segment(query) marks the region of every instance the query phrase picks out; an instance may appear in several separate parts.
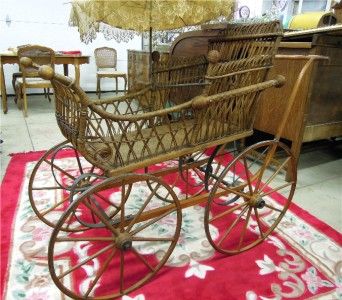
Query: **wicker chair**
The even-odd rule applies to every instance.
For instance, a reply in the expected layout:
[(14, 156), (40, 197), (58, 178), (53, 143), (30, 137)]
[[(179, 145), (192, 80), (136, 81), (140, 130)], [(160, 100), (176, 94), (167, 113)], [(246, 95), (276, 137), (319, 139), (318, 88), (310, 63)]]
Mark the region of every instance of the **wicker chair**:
[(127, 82), (127, 75), (123, 72), (117, 71), (117, 53), (114, 48), (104, 47), (96, 48), (94, 52), (97, 69), (97, 74), (96, 72), (97, 80), (97, 87), (96, 92), (99, 98), (101, 97), (101, 89), (100, 84), (101, 78), (107, 77), (108, 78), (115, 78), (116, 84), (116, 93), (118, 93), (118, 78), (120, 77), (124, 79), (124, 89), (126, 92)]
[[(16, 83), (17, 79), (22, 77), (22, 72), (14, 72), (12, 75), (12, 83), (13, 91), (15, 92), (16, 90)], [(44, 88), (44, 95), (46, 98), (48, 97), (50, 102), (50, 98), (48, 96), (49, 94), (49, 88)], [(17, 47), (17, 49), (18, 49), (29, 46), (31, 45), (27, 44), (26, 45), (22, 45)], [(15, 93), (14, 102), (17, 103), (18, 95)]]
[[(16, 94), (16, 98), (18, 102), (18, 107), (23, 109), (23, 113), (26, 118), (27, 116), (27, 98), (26, 89), (31, 88), (43, 88), (45, 96), (51, 101), (48, 89), (52, 87), (50, 81), (44, 80), (39, 77), (37, 72), (34, 68), (26, 67), (20, 61), (19, 65), (22, 77), (17, 77), (15, 86)], [(18, 49), (18, 58), (27, 57), (31, 58), (36, 64), (40, 64), (48, 65), (54, 68), (55, 54), (53, 50), (47, 47), (42, 46), (38, 45), (29, 45), (31, 46), (22, 47)]]

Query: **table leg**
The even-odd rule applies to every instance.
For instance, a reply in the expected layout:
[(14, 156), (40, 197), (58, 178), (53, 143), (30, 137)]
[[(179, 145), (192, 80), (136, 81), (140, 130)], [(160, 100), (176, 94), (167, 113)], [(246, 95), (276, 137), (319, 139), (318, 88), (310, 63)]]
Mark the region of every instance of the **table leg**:
[(63, 69), (65, 77), (66, 76), (68, 76), (68, 64), (63, 64)]
[(75, 63), (75, 81), (78, 86), (80, 85), (80, 67), (78, 63)]
[(6, 114), (8, 110), (7, 103), (6, 85), (5, 84), (5, 77), (2, 63), (0, 61), (0, 78), (1, 92), (2, 104), (3, 112)]

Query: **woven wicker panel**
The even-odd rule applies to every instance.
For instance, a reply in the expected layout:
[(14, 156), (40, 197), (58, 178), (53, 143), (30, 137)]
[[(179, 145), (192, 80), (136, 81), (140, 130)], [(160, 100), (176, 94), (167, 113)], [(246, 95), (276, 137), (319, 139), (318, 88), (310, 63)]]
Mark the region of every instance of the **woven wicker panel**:
[(75, 145), (77, 145), (77, 140), (81, 131), (80, 124), (81, 126), (81, 116), (82, 104), (80, 98), (85, 95), (76, 92), (68, 86), (57, 80), (53, 80), (52, 83), (55, 93), (55, 113), (57, 122), (60, 129), (65, 138)]
[[(205, 75), (207, 70), (208, 62), (205, 56), (184, 57), (178, 56), (165, 56), (160, 60), (153, 63), (153, 71), (152, 82), (157, 85), (162, 86), (168, 85), (170, 88), (165, 96), (170, 105), (183, 103), (192, 98), (198, 95), (203, 91), (204, 85), (190, 85), (195, 84), (204, 83), (205, 79)], [(174, 87), (169, 86), (174, 84)]]

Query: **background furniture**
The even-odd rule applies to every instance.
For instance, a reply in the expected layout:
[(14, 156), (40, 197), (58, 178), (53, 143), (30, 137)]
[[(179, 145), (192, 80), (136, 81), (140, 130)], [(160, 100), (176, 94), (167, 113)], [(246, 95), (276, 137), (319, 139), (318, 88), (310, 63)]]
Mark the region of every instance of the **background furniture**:
[[(74, 65), (75, 71), (75, 81), (79, 86), (80, 72), (80, 65), (89, 63), (89, 56), (75, 55), (55, 55), (55, 65), (62, 64), (64, 71), (64, 75), (68, 76), (69, 71), (68, 66), (70, 64)], [(19, 64), (19, 59), (17, 54), (0, 54), (0, 87), (2, 100), (2, 104), (3, 112), (7, 113), (8, 109), (7, 104), (7, 99), (5, 79), (3, 66), (6, 64)]]
[[(202, 30), (187, 32), (183, 33), (176, 38), (172, 44), (168, 53), (164, 52), (160, 53), (160, 60), (164, 60), (168, 55), (175, 56), (191, 57), (195, 56), (206, 55), (208, 51), (209, 40), (224, 34), (224, 30), (227, 28), (227, 24), (216, 24), (214, 25), (202, 25)], [(128, 50), (127, 56), (128, 58), (128, 89), (130, 92), (139, 90), (144, 86), (149, 83), (150, 77), (150, 66), (149, 53), (148, 51)]]
[[(31, 46), (22, 47), (18, 49), (19, 66), (22, 76), (17, 78), (15, 86), (17, 100), (18, 102), (18, 107), (21, 108), (21, 104), (23, 104), (23, 111), (25, 118), (27, 115), (27, 99), (26, 90), (29, 88), (41, 88), (48, 89), (52, 87), (50, 81), (40, 78), (38, 74), (37, 70), (31, 67), (27, 67), (20, 59), (26, 57), (30, 58), (34, 63), (41, 65), (49, 65), (53, 70), (54, 68), (55, 54), (53, 50), (47, 47), (36, 45), (29, 45)], [(47, 95), (50, 102), (49, 90)]]
[[(97, 74), (96, 72), (97, 80), (97, 85), (96, 92), (99, 98), (101, 97), (101, 89), (100, 84), (101, 78), (114, 78), (116, 83), (116, 93), (118, 93), (118, 78), (124, 78), (124, 91), (126, 91), (127, 85), (127, 75), (123, 72), (117, 71), (117, 51), (113, 48), (105, 47), (101, 47), (94, 50), (95, 60), (97, 68)], [(108, 70), (102, 70), (106, 68)]]
[[(282, 137), (292, 142), (291, 148), (296, 158), (300, 157), (299, 156), (302, 143), (321, 139), (342, 136), (342, 90), (341, 86), (342, 64), (342, 26), (340, 26), (340, 31), (332, 31), (328, 28), (319, 30), (305, 31), (286, 34), (278, 50), (278, 54), (304, 55), (313, 54), (327, 56), (331, 59), (327, 62), (319, 62), (311, 69), (302, 87), (294, 105), (291, 111), (291, 120), (287, 123), (284, 131)], [(274, 135), (277, 128), (278, 121), (283, 112), (294, 83), (300, 71), (306, 60), (297, 60), (295, 56), (293, 58), (280, 56), (275, 59), (274, 67), (269, 74), (270, 78), (275, 74), (285, 75), (286, 83), (281, 89), (271, 89), (262, 94), (261, 100), (254, 125), (254, 128)]]

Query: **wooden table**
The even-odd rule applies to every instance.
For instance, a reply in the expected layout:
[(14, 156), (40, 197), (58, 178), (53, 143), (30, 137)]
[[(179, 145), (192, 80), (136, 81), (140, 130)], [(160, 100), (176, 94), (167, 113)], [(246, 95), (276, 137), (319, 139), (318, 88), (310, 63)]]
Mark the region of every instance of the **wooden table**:
[[(64, 75), (68, 76), (69, 71), (67, 66), (70, 64), (74, 65), (75, 71), (75, 79), (78, 85), (79, 84), (80, 76), (80, 65), (89, 63), (89, 56), (69, 55), (55, 55), (55, 64), (62, 64), (64, 71)], [(0, 81), (2, 102), (3, 112), (6, 114), (8, 110), (7, 105), (7, 96), (5, 80), (3, 65), (8, 64), (19, 64), (19, 60), (16, 54), (0, 54)]]

